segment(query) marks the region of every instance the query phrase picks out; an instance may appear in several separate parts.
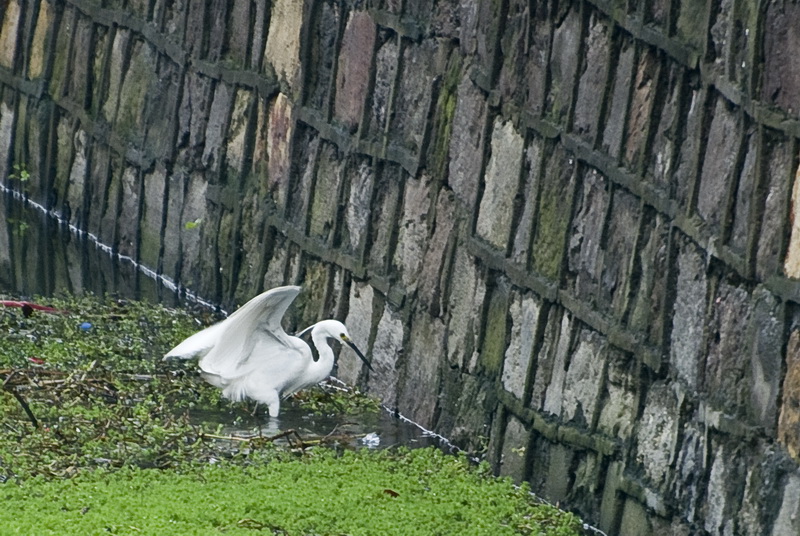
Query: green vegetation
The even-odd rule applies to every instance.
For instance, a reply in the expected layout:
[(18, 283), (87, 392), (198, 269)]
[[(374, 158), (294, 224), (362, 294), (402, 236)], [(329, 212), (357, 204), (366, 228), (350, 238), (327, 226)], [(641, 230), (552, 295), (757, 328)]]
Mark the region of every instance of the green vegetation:
[[(206, 316), (201, 322), (188, 312), (140, 303), (90, 298), (46, 300), (51, 312), (28, 308), (0, 307), (0, 331), (5, 339), (0, 351), (0, 502), (0, 525), (4, 534), (266, 534), (527, 534), (578, 535), (577, 518), (533, 501), (526, 488), (515, 488), (509, 480), (492, 478), (487, 465), (474, 466), (465, 457), (449, 456), (434, 449), (348, 450), (336, 442), (281, 433), (268, 437), (257, 431), (247, 438), (227, 436), (217, 424), (197, 421), (191, 411), (199, 409), (245, 413), (251, 407), (220, 401), (218, 391), (204, 384), (184, 363), (164, 364), (160, 358), (171, 346), (216, 318)], [(379, 410), (377, 402), (354, 391), (311, 389), (293, 402), (315, 413), (361, 413)], [(275, 444), (280, 437), (289, 445)]]

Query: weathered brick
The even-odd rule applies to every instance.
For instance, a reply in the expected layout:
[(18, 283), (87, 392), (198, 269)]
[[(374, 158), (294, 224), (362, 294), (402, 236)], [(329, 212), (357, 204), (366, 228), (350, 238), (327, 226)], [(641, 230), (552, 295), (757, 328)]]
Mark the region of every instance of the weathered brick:
[(734, 179), (739, 148), (741, 144), (741, 125), (734, 113), (733, 106), (720, 96), (716, 103), (713, 117), (705, 146), (705, 154), (700, 179), (699, 191), (697, 201), (697, 211), (712, 231), (720, 232), (720, 227), (726, 215), (729, 188)]
[(247, 65), (248, 47), (251, 40), (250, 38), (251, 32), (257, 20), (253, 15), (253, 7), (254, 3), (249, 0), (234, 0), (231, 2), (226, 2), (229, 4), (227, 21), (223, 19), (225, 25), (222, 32), (225, 37), (226, 42), (225, 47), (225, 57), (234, 65), (243, 67)]
[(673, 474), (674, 481), (681, 484), (673, 486), (672, 497), (683, 513), (683, 517), (689, 522), (695, 522), (701, 515), (702, 503), (701, 499), (707, 487), (709, 458), (707, 452), (709, 448), (709, 435), (704, 424), (689, 420), (683, 424), (675, 457), (675, 468)]
[[(279, 93), (269, 105), (265, 148), (266, 146), (267, 174), (266, 180), (269, 196), (274, 205), (282, 209), (286, 202), (289, 186), (292, 150), (291, 143), (295, 126), (294, 119), (294, 110), (291, 102), (283, 93)], [(256, 144), (257, 152), (262, 145)]]
[(373, 188), (375, 181), (375, 170), (369, 160), (361, 158), (351, 161), (345, 172), (345, 178), (347, 190), (347, 200), (345, 206), (344, 223), (342, 227), (341, 248), (351, 254), (359, 258), (366, 243), (371, 215), (371, 204)]
[(475, 371), (482, 376), (492, 379), (500, 375), (502, 367), (508, 329), (508, 305), (510, 290), (507, 280), (499, 277), (494, 286), (487, 290), (488, 304), (485, 314), (484, 326), (482, 334), (482, 343)]
[(791, 228), (788, 249), (784, 263), (784, 273), (791, 278), (800, 279), (800, 165), (795, 174), (794, 183), (791, 195), (791, 205), (789, 215), (789, 221)]
[(339, 192), (346, 163), (345, 156), (332, 143), (322, 142), (320, 150), (315, 174), (316, 178), (313, 184), (312, 200), (310, 208), (309, 235), (320, 239), (327, 244), (331, 243), (333, 239), (338, 220)]
[(619, 44), (618, 58), (611, 95), (610, 94), (611, 103), (606, 116), (601, 148), (614, 158), (619, 157), (622, 146), (625, 126), (625, 118), (631, 91), (635, 54), (635, 45), (630, 39), (622, 38)]
[(119, 208), (119, 212), (116, 216), (117, 220), (117, 246), (119, 254), (127, 256), (133, 259), (138, 259), (139, 233), (139, 212), (141, 185), (141, 175), (138, 169), (133, 167), (126, 167), (121, 177), (121, 200)]
[(682, 75), (683, 67), (676, 63), (670, 63), (665, 77), (667, 88), (666, 98), (654, 101), (654, 108), (660, 109), (658, 116), (658, 123), (652, 127), (654, 131), (652, 144), (647, 162), (647, 175), (660, 190), (670, 195), (672, 177), (675, 164), (675, 151), (677, 143), (675, 139), (674, 132), (679, 114), (680, 95), (683, 89), (684, 76)]
[(73, 138), (74, 153), (72, 155), (73, 160), (69, 171), (68, 188), (65, 199), (70, 215), (69, 219), (70, 223), (78, 228), (84, 228), (86, 219), (85, 208), (87, 191), (90, 191), (91, 186), (87, 185), (87, 179), (88, 165), (87, 156), (89, 137), (85, 131), (81, 129), (77, 129)]
[(778, 425), (778, 441), (796, 460), (800, 460), (800, 330), (795, 329), (790, 334), (786, 350), (786, 373), (784, 377), (782, 389), (783, 394), (781, 402), (780, 415)]
[(744, 151), (745, 151), (744, 161), (738, 179), (732, 213), (732, 226), (730, 236), (730, 244), (733, 249), (741, 254), (745, 252), (751, 227), (751, 209), (753, 201), (754, 190), (758, 173), (757, 167), (758, 157), (758, 134), (751, 126), (745, 133)]
[(82, 107), (87, 105), (89, 97), (89, 76), (92, 68), (93, 50), (92, 44), (94, 37), (93, 29), (94, 25), (91, 19), (87, 17), (78, 16), (75, 30), (72, 39), (73, 43), (72, 58), (68, 88), (69, 99)]
[(487, 104), (481, 92), (473, 83), (468, 76), (464, 76), (459, 84), (449, 152), (450, 158), (448, 181), (455, 194), (466, 206), (470, 210), (474, 207), (477, 200), (477, 188), (481, 171), (483, 156), (484, 131), (487, 118)]
[(551, 53), (548, 66), (550, 77), (550, 85), (547, 100), (547, 115), (552, 121), (559, 123), (564, 120), (570, 106), (578, 66), (579, 50), (581, 43), (581, 25), (580, 8), (575, 4), (564, 14), (560, 24), (554, 26)]
[(761, 94), (764, 100), (782, 108), (794, 116), (800, 115), (800, 65), (794, 59), (800, 55), (800, 28), (796, 23), (800, 18), (800, 4), (793, 2), (770, 2), (766, 9), (763, 38), (764, 61)]
[(304, 18), (304, 3), (291, 0), (276, 0), (272, 5), (270, 20), (270, 24), (264, 56), (264, 61), (272, 66), (279, 78), (287, 82), (291, 90), (298, 90), (300, 68), (301, 30)]
[(756, 272), (758, 277), (764, 279), (781, 272), (784, 252), (784, 240), (788, 219), (788, 207), (791, 179), (793, 175), (791, 147), (790, 141), (778, 136), (768, 136), (765, 137), (765, 147), (766, 198), (764, 204), (764, 213), (760, 233), (757, 253)]
[(389, 118), (390, 144), (395, 144), (403, 147), (418, 155), (423, 149), (423, 141), (433, 93), (433, 83), (435, 75), (434, 62), (436, 55), (444, 52), (445, 47), (433, 39), (427, 39), (418, 44), (413, 44), (404, 48), (401, 60), (401, 71), (395, 94), (393, 114)]
[(599, 406), (605, 385), (606, 362), (608, 354), (608, 343), (606, 339), (593, 330), (582, 328), (576, 338), (576, 346), (569, 359), (569, 363), (564, 382), (568, 388), (563, 392), (562, 412), (561, 416), (563, 420), (593, 430), (599, 413)]
[(610, 201), (610, 193), (607, 179), (593, 168), (588, 168), (584, 174), (582, 188), (579, 189), (575, 215), (572, 221), (567, 255), (568, 271), (567, 277), (574, 293), (586, 304), (596, 305), (602, 268), (602, 242), (604, 234), (604, 224)]
[(602, 273), (600, 280), (600, 288), (599, 305), (605, 310), (610, 310), (616, 318), (621, 320), (628, 310), (629, 292), (629, 283), (631, 279), (631, 260), (636, 253), (635, 248), (641, 220), (640, 200), (623, 189), (619, 188), (614, 191), (612, 202), (612, 209), (609, 215), (608, 232), (604, 245)]
[(230, 120), (236, 88), (226, 83), (220, 83), (215, 87), (208, 116), (205, 133), (205, 142), (202, 153), (201, 162), (204, 167), (212, 171), (217, 171), (221, 170), (222, 158), (224, 153), (223, 149)]
[(539, 186), (543, 172), (542, 160), (544, 156), (544, 139), (537, 137), (533, 137), (532, 141), (525, 150), (523, 158), (523, 175), (521, 188), (522, 204), (522, 210), (518, 222), (512, 230), (513, 238), (511, 248), (510, 259), (519, 265), (526, 266), (530, 258), (531, 238), (533, 231), (534, 216), (538, 200)]
[(452, 254), (452, 248), (455, 243), (457, 234), (456, 229), (457, 221), (455, 197), (449, 189), (441, 189), (436, 203), (432, 234), (429, 238), (419, 274), (418, 286), (419, 292), (418, 297), (420, 305), (427, 308), (431, 315), (439, 318), (446, 307), (447, 298), (445, 291), (449, 282), (449, 271)]
[(585, 54), (581, 68), (577, 100), (576, 99), (572, 130), (591, 143), (597, 137), (601, 107), (597, 97), (604, 95), (607, 81), (611, 48), (610, 30), (605, 20), (599, 17), (596, 12), (592, 12), (590, 20), (588, 33), (584, 44)]
[[(538, 397), (540, 389), (544, 387), (544, 398), (543, 411), (559, 418), (563, 410), (565, 379), (572, 339), (576, 324), (569, 313), (564, 313), (560, 318), (560, 325), (558, 331), (554, 333), (557, 338), (550, 342), (550, 351), (552, 355), (540, 355), (537, 364), (537, 369), (533, 392), (534, 398)], [(543, 363), (542, 356), (546, 362)]]
[(504, 434), (502, 452), (500, 462), (500, 475), (511, 477), (514, 481), (519, 482), (523, 479), (526, 471), (525, 463), (528, 447), (529, 449), (529, 431), (525, 428), (524, 424), (512, 416), (508, 420)]
[(379, 44), (375, 57), (375, 79), (370, 100), (369, 114), (369, 136), (374, 139), (381, 139), (385, 131), (391, 110), (389, 109), (391, 93), (395, 80), (395, 76), (398, 65), (399, 48), (395, 36), (384, 30), (378, 33)]
[(405, 332), (405, 326), (400, 314), (387, 304), (384, 309), (376, 329), (374, 342), (370, 353), (371, 361), (374, 372), (370, 372), (367, 391), (380, 397), (383, 403), (395, 408), (397, 404), (397, 392), (401, 370), (398, 361), (403, 352), (403, 347)]
[(444, 355), (444, 339), (445, 326), (440, 320), (422, 313), (411, 319), (411, 330), (410, 339), (405, 351), (406, 364), (398, 395), (398, 409), (402, 413), (425, 427), (430, 428), (435, 424), (434, 419), (437, 403), (441, 369), (440, 356)]
[(230, 121), (226, 138), (225, 161), (228, 167), (227, 172), (232, 175), (229, 180), (233, 179), (244, 170), (245, 159), (249, 156), (246, 152), (249, 124), (254, 97), (250, 91), (239, 89), (235, 91)]
[(28, 78), (34, 80), (39, 78), (43, 75), (48, 51), (52, 45), (55, 31), (53, 27), (54, 21), (54, 10), (52, 4), (45, 2), (40, 4), (35, 25), (34, 36), (31, 43), (31, 47), (28, 60)]
[(772, 536), (792, 536), (800, 533), (800, 471), (796, 471), (785, 479), (785, 484), (783, 488), (783, 495), (780, 508), (778, 512), (772, 532)]
[(8, 69), (13, 70), (14, 66), (22, 10), (18, 0), (9, 0), (5, 5), (2, 20), (2, 26), (0, 26), (0, 65)]
[(690, 390), (696, 390), (700, 384), (699, 380), (704, 347), (705, 330), (704, 329), (708, 284), (703, 253), (692, 243), (685, 241), (680, 246), (677, 259), (677, 277), (671, 336), (670, 359), (679, 379), (685, 383)]
[(696, 89), (691, 87), (686, 90), (689, 94), (684, 97), (688, 101), (683, 110), (684, 114), (679, 120), (682, 127), (677, 134), (677, 139), (681, 140), (675, 171), (673, 192), (673, 196), (681, 208), (685, 208), (689, 201), (691, 192), (690, 192), (696, 173), (698, 153), (703, 144), (701, 143), (702, 135), (702, 120), (706, 97), (706, 91), (702, 89)]
[(626, 137), (624, 149), (624, 163), (631, 171), (638, 171), (644, 162), (646, 146), (655, 98), (660, 67), (656, 52), (649, 47), (641, 51), (633, 88), (626, 132)]
[(524, 139), (516, 130), (511, 122), (504, 122), (498, 118), (495, 122), (491, 142), (492, 154), (487, 166), (484, 178), (485, 182), (476, 224), (476, 233), (504, 254), (509, 241), (514, 213), (514, 201), (518, 194), (523, 154)]
[(635, 460), (641, 467), (649, 481), (655, 486), (660, 487), (669, 479), (669, 469), (675, 456), (679, 434), (679, 426), (678, 401), (670, 386), (664, 383), (655, 383), (649, 389), (646, 396), (643, 413), (638, 423), (638, 430), (636, 434), (636, 441)]
[(142, 146), (144, 139), (144, 111), (148, 95), (159, 83), (156, 74), (157, 57), (155, 49), (148, 43), (137, 40), (132, 45), (129, 58), (130, 62), (120, 89), (119, 103), (114, 123), (115, 131), (135, 146)]
[(729, 64), (729, 58), (732, 48), (738, 45), (731, 42), (732, 21), (734, 0), (720, 0), (715, 5), (715, 9), (710, 10), (709, 33), (710, 38), (707, 49), (706, 66), (710, 75), (719, 77), (723, 80), (726, 75), (726, 65)]
[(503, 369), (501, 379), (504, 388), (520, 400), (524, 400), (525, 385), (527, 381), (529, 365), (532, 358), (535, 341), (536, 329), (542, 309), (540, 301), (532, 293), (522, 293), (513, 289), (510, 301), (509, 314), (511, 325), (509, 343), (505, 351)]
[(526, 107), (534, 117), (541, 116), (545, 108), (547, 95), (547, 79), (548, 61), (553, 28), (549, 16), (550, 5), (546, 2), (537, 2), (531, 5), (531, 27), (528, 35), (529, 43), (528, 56), (526, 64), (526, 87), (528, 96)]
[(467, 367), (472, 367), (477, 360), (477, 353), (479, 346), (480, 317), (486, 293), (485, 277), (477, 265), (476, 259), (469, 254), (463, 247), (458, 247), (455, 252), (448, 300), (449, 320), (447, 327), (447, 353), (448, 363), (451, 368), (463, 369)]
[(601, 393), (602, 398), (598, 407), (597, 431), (608, 437), (616, 438), (625, 441), (630, 437), (636, 420), (635, 418), (638, 408), (638, 388), (639, 382), (636, 364), (633, 356), (609, 346), (608, 350), (607, 367), (605, 387)]
[(361, 121), (364, 108), (364, 101), (370, 80), (370, 69), (372, 64), (373, 52), (376, 36), (376, 26), (370, 15), (366, 12), (353, 12), (347, 22), (342, 39), (337, 72), (336, 89), (336, 96), (334, 106), (334, 115), (336, 120), (340, 122), (348, 129), (352, 131), (356, 129)]
[(655, 345), (662, 345), (666, 328), (664, 314), (667, 301), (667, 278), (669, 222), (663, 215), (651, 210), (645, 211), (642, 237), (639, 248), (635, 254), (632, 278), (634, 286), (628, 324), (633, 330), (644, 333), (648, 342)]
[(307, 214), (310, 206), (313, 180), (319, 155), (320, 139), (315, 131), (309, 128), (302, 128), (296, 135), (296, 142), (292, 144), (292, 154), (286, 206), (286, 217), (293, 225), (295, 229), (305, 232), (306, 228)]
[(575, 188), (575, 159), (557, 145), (547, 159), (546, 168), (540, 192), (539, 209), (532, 252), (532, 263), (535, 270), (541, 275), (553, 279), (558, 275), (565, 252), (565, 243), (569, 222), (563, 215), (571, 212), (573, 192)]
[(497, 86), (503, 101), (520, 105), (524, 104), (525, 94), (525, 82), (526, 66), (528, 59), (526, 47), (527, 43), (526, 36), (529, 30), (530, 20), (529, 15), (530, 3), (525, 0), (510, 0), (507, 9), (506, 19), (501, 28), (500, 45), (502, 60), (499, 70)]
[(770, 434), (774, 434), (777, 421), (777, 404), (780, 387), (783, 356), (782, 350), (784, 338), (783, 315), (780, 301), (767, 290), (759, 285), (752, 293), (752, 308), (751, 323), (748, 327), (748, 334), (752, 347), (749, 357), (749, 400), (744, 401), (749, 421), (756, 426), (764, 427)]
[(390, 262), (394, 255), (395, 239), (394, 239), (399, 217), (399, 208), (402, 201), (402, 183), (404, 179), (404, 174), (398, 166), (386, 165), (378, 174), (376, 178), (375, 189), (376, 194), (372, 202), (372, 215), (370, 224), (369, 253), (369, 268), (378, 274), (385, 275), (388, 271)]
[(688, 46), (698, 50), (702, 49), (705, 40), (706, 32), (708, 25), (707, 5), (690, 0), (677, 0), (677, 6), (673, 6), (673, 9), (677, 8), (677, 19), (676, 30), (677, 38)]
[(434, 198), (437, 194), (430, 176), (423, 174), (417, 179), (410, 179), (405, 182), (405, 187), (403, 203), (403, 211), (398, 223), (397, 244), (394, 256), (394, 265), (401, 281), (408, 292), (414, 292), (417, 287), (419, 272), (421, 268), (430, 231), (433, 217)]
[[(368, 346), (373, 329), (373, 305), (375, 298), (373, 289), (369, 284), (353, 281), (350, 287), (348, 303), (349, 307), (347, 316), (344, 320), (351, 338), (358, 348), (371, 358), (373, 369), (380, 363), (382, 367), (385, 366), (385, 360), (391, 357), (382, 352), (377, 356), (374, 351), (370, 352)], [(364, 365), (359, 357), (347, 348), (343, 348), (339, 353), (336, 372), (337, 377), (350, 385), (357, 385), (358, 379)]]

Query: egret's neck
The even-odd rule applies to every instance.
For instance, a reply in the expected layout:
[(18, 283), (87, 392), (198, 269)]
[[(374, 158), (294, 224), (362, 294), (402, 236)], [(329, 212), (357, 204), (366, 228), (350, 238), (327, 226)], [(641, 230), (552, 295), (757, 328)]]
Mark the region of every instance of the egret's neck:
[(312, 340), (319, 354), (319, 360), (310, 365), (311, 369), (318, 373), (320, 377), (319, 382), (325, 379), (330, 375), (334, 362), (334, 353), (328, 341), (328, 336), (321, 333), (312, 331)]

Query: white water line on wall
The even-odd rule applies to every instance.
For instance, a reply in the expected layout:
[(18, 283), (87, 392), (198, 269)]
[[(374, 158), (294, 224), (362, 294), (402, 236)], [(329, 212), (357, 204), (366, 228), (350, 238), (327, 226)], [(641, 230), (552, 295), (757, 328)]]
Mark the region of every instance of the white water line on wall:
[(0, 192), (7, 194), (11, 194), (14, 199), (31, 207), (48, 217), (55, 219), (58, 224), (67, 227), (71, 233), (82, 239), (87, 239), (98, 249), (107, 254), (112, 258), (132, 266), (141, 273), (160, 284), (168, 290), (180, 295), (189, 301), (219, 312), (226, 316), (229, 314), (225, 311), (220, 309), (211, 302), (204, 299), (189, 289), (178, 285), (169, 277), (159, 273), (129, 256), (114, 252), (112, 247), (100, 241), (99, 236), (81, 229), (66, 220), (56, 211), (47, 209), (41, 204), (31, 200), (16, 190), (11, 189), (0, 183)]

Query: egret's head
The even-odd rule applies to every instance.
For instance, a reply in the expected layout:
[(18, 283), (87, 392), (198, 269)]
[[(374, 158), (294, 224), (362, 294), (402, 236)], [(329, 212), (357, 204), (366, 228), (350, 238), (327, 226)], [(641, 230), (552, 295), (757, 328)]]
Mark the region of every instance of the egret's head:
[(332, 320), (324, 320), (317, 323), (303, 331), (297, 336), (301, 336), (310, 330), (313, 338), (323, 337), (329, 339), (333, 339), (349, 346), (367, 366), (371, 370), (373, 370), (368, 360), (351, 339), (348, 331), (346, 327), (341, 321)]

